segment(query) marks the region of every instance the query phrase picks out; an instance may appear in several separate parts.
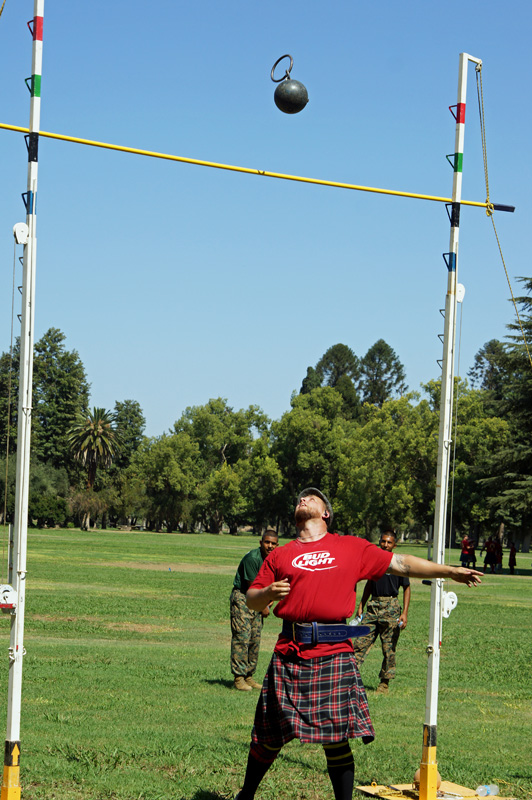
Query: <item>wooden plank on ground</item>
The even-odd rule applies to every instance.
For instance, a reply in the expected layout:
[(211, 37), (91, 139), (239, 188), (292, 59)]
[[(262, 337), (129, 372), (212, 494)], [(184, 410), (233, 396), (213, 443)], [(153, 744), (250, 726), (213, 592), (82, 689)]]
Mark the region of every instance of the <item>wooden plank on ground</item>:
[[(408, 798), (408, 800), (419, 800), (419, 792), (413, 788), (412, 783), (406, 784), (401, 784), (397, 783), (392, 785), (383, 785), (373, 784), (369, 786), (357, 786), (356, 789), (374, 797), (384, 798), (386, 800), (401, 800), (401, 798)], [(442, 781), (437, 794), (437, 800), (464, 800), (478, 797), (475, 790), (447, 781)], [(497, 796), (497, 800), (514, 800), (512, 798)]]

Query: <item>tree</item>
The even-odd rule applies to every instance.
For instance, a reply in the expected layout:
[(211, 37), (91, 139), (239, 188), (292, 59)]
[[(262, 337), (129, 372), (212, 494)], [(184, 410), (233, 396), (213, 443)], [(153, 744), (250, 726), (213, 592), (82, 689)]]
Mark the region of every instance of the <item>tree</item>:
[[(469, 389), (464, 382), (455, 379), (455, 423), (452, 433), (453, 443), (453, 456), (451, 462), (450, 498), (452, 503), (449, 525), (471, 535), (477, 542), (481, 535), (485, 534), (487, 528), (503, 521), (499, 511), (494, 509), (489, 488), (483, 479), (490, 473), (493, 454), (505, 448), (510, 440), (510, 429), (507, 421), (491, 414), (485, 396), (486, 390)], [(452, 535), (451, 545), (457, 536)]]
[(71, 454), (71, 450), (68, 438), (68, 431), (75, 423), (77, 417), (87, 411), (90, 386), (87, 381), (83, 365), (76, 350), (67, 351), (64, 344), (65, 336), (58, 328), (50, 328), (35, 345), (33, 385), (32, 440), (33, 456), (58, 468), (68, 466)]
[(68, 431), (68, 442), (74, 457), (87, 471), (87, 485), (85, 502), (78, 495), (77, 507), (85, 513), (81, 526), (83, 530), (89, 530), (91, 514), (107, 511), (107, 504), (103, 503), (104, 498), (95, 496), (94, 487), (98, 467), (110, 467), (114, 458), (120, 451), (120, 441), (114, 426), (114, 415), (103, 408), (94, 408), (83, 416), (79, 416), (76, 422)]
[(484, 344), (480, 349), (475, 356), (473, 365), (467, 374), (473, 388), (493, 392), (496, 399), (501, 399), (503, 395), (503, 387), (506, 383), (508, 362), (505, 344), (499, 340), (493, 339)]
[[(68, 431), (68, 440), (73, 456), (87, 471), (87, 495), (93, 495), (98, 467), (109, 467), (120, 450), (120, 442), (118, 434), (114, 427), (114, 417), (112, 413), (100, 408), (94, 407), (92, 411), (88, 411), (84, 416), (79, 416), (76, 422)], [(90, 523), (90, 518), (94, 505), (87, 501), (82, 528), (88, 530)]]
[(361, 401), (352, 380), (344, 373), (339, 379), (334, 389), (339, 393), (343, 400), (344, 409), (343, 413), (346, 418), (355, 420), (359, 418), (361, 413)]
[(290, 411), (285, 413), (280, 420), (272, 424), (273, 440), (271, 454), (276, 461), (283, 477), (281, 515), (286, 526), (292, 520), (294, 500), (300, 490), (309, 485), (319, 487), (333, 501), (336, 493), (339, 453), (348, 423), (343, 415), (344, 405), (341, 395), (330, 386), (315, 389), (309, 394), (297, 395), (292, 398)]
[(390, 399), (395, 395), (404, 395), (407, 389), (404, 369), (395, 352), (383, 339), (379, 339), (367, 352), (360, 362), (360, 369), (361, 379), (360, 384), (363, 402), (381, 407), (385, 401)]
[[(246, 461), (252, 455), (254, 436), (267, 435), (269, 428), (269, 420), (258, 406), (251, 406), (247, 409), (236, 411), (229, 406), (224, 398), (210, 399), (206, 405), (188, 408), (174, 426), (175, 434), (184, 433), (197, 445), (199, 453), (198, 465), (201, 475), (199, 481), (195, 510), (209, 530), (216, 533), (225, 520), (233, 529), (241, 517), (245, 504), (239, 490), (239, 473), (233, 469), (240, 462)], [(234, 501), (234, 509), (228, 508), (232, 497)], [(232, 467), (228, 470), (220, 471), (223, 466)]]
[(360, 372), (360, 364), (359, 360), (352, 350), (345, 344), (338, 343), (330, 347), (318, 362), (316, 366), (316, 372), (321, 378), (321, 383), (331, 387), (336, 387), (340, 379), (344, 376), (348, 377), (354, 384), (358, 380)]
[(339, 463), (337, 510), (337, 520), (348, 528), (361, 531), (368, 539), (382, 526), (410, 525), (414, 520), (429, 522), (432, 504), (436, 466), (437, 444), (434, 434), (437, 429), (437, 418), (425, 400), (413, 405), (414, 395), (384, 402), (381, 408), (374, 406), (368, 409), (364, 425), (353, 426), (343, 441)]
[[(32, 457), (42, 462), (49, 462), (56, 468), (69, 467), (70, 451), (67, 439), (67, 430), (74, 422), (78, 414), (84, 412), (88, 407), (89, 387), (83, 365), (76, 350), (67, 351), (64, 342), (66, 337), (58, 328), (50, 328), (34, 346), (32, 397)], [(4, 453), (7, 439), (8, 399), (9, 391), (11, 396), (10, 411), (10, 452), (15, 452), (18, 417), (18, 401), (20, 358), (20, 342), (18, 338), (13, 347), (12, 368), (10, 353), (3, 353), (0, 357), (0, 443)]]
[(134, 455), (130, 466), (127, 471), (127, 483), (137, 485), (144, 494), (143, 504), (149, 527), (160, 530), (164, 527), (170, 532), (180, 528), (186, 530), (192, 526), (195, 518), (198, 489), (201, 478), (201, 464), (199, 446), (188, 434), (181, 431), (173, 435), (165, 435), (145, 441)]
[(242, 496), (240, 480), (237, 471), (225, 461), (219, 468), (211, 472), (207, 479), (200, 488), (199, 498), (208, 522), (208, 528), (211, 533), (221, 533), (224, 521), (228, 521), (230, 533), (236, 533), (238, 518), (244, 510), (244, 500)]
[(0, 516), (0, 521), (5, 525), (9, 522), (13, 522), (14, 517), (16, 480), (16, 462), (14, 458), (9, 458), (7, 465), (5, 456), (0, 455), (0, 493), (1, 497)]
[(9, 453), (16, 453), (18, 414), (18, 395), (20, 360), (20, 341), (18, 337), (11, 352), (3, 353), (0, 357), (0, 446), (2, 455), (6, 455), (6, 449), (9, 445)]
[(74, 456), (87, 470), (87, 489), (93, 489), (98, 467), (109, 467), (120, 450), (120, 441), (114, 425), (114, 415), (102, 408), (94, 407), (92, 411), (88, 411), (85, 415), (79, 416), (76, 422), (68, 431), (68, 441)]
[(356, 387), (359, 376), (359, 359), (347, 345), (339, 343), (330, 347), (317, 363), (315, 368), (308, 367), (307, 374), (302, 383), (300, 394), (309, 394), (315, 389), (325, 385), (335, 389), (341, 396), (344, 402), (344, 414), (347, 418), (356, 419), (360, 412), (360, 401)]
[(198, 445), (206, 474), (225, 463), (234, 464), (248, 453), (252, 442), (254, 432), (261, 433), (267, 429), (269, 422), (267, 418), (258, 406), (251, 406), (245, 410), (234, 411), (223, 398), (210, 399), (206, 405), (187, 408), (182, 416), (174, 425), (174, 432), (186, 432)]
[(305, 378), (303, 379), (302, 384), (300, 391), (301, 394), (306, 394), (310, 393), (313, 389), (321, 387), (322, 382), (322, 378), (315, 368), (309, 366), (307, 369), (307, 373)]
[(68, 496), (69, 490), (68, 477), (65, 469), (58, 469), (49, 464), (37, 463), (32, 464), (30, 475), (28, 514), (29, 521), (35, 521), (37, 528), (50, 527), (56, 525), (64, 525), (68, 517)]
[(282, 484), (283, 482), (280, 468), (271, 454), (270, 438), (266, 434), (254, 441), (248, 458), (242, 459), (236, 464), (235, 469), (240, 481), (240, 489), (244, 504), (241, 516), (244, 521), (252, 525), (255, 532), (259, 533), (261, 529), (276, 520), (280, 509)]
[(133, 455), (138, 449), (144, 438), (144, 431), (146, 423), (144, 415), (138, 401), (132, 400), (126, 400), (122, 402), (116, 401), (113, 415), (115, 426), (120, 438), (120, 450), (117, 455), (115, 461), (115, 465), (119, 470), (127, 468)]
[[(491, 503), (503, 519), (514, 528), (513, 537), (521, 542), (522, 549), (528, 552), (532, 536), (532, 364), (531, 360), (532, 342), (532, 278), (519, 278), (527, 293), (515, 299), (520, 308), (521, 326), (518, 319), (508, 325), (510, 332), (504, 358), (500, 361), (506, 369), (506, 377), (496, 385), (503, 385), (502, 397), (496, 403), (497, 414), (507, 421), (510, 431), (509, 442), (493, 452), (484, 482), (491, 495)], [(521, 325), (523, 329), (527, 344), (523, 340)]]

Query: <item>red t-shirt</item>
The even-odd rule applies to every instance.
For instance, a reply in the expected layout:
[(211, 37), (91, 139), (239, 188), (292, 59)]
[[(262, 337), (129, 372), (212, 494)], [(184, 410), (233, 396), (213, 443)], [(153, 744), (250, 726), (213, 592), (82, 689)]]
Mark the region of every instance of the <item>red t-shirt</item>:
[[(291, 589), (289, 595), (277, 603), (273, 614), (282, 619), (297, 622), (342, 622), (353, 614), (356, 603), (356, 586), (358, 581), (369, 579), (376, 580), (384, 575), (390, 564), (393, 553), (382, 550), (377, 546), (357, 537), (327, 533), (325, 537), (316, 541), (305, 543), (295, 540), (271, 552), (264, 562), (250, 588), (260, 589), (285, 578), (289, 580)], [(321, 643), (315, 646), (298, 644), (280, 635), (274, 651), (284, 654), (294, 651), (303, 658), (311, 658), (339, 652), (350, 652), (353, 648), (351, 640), (337, 643)]]

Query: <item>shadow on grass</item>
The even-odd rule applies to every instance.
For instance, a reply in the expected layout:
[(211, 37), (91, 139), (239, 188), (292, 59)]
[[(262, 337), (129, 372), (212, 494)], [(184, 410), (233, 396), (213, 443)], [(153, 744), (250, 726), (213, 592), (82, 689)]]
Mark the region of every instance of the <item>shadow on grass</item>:
[(378, 685), (380, 685), (377, 683), (364, 683), (364, 687), (366, 691), (366, 692), (370, 692), (375, 693)]
[(211, 685), (217, 685), (221, 686), (225, 688), (232, 689), (233, 687), (233, 680), (225, 679), (206, 679), (204, 682)]
[(206, 790), (198, 790), (190, 797), (181, 797), (181, 800), (228, 800), (227, 795), (216, 793)]

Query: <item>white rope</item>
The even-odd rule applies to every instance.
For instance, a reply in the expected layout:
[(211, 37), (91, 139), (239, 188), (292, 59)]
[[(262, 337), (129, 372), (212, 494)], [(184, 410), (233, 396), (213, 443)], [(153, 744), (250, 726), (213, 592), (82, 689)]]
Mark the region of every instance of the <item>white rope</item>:
[[(10, 338), (10, 353), (8, 377), (7, 419), (6, 451), (4, 505), (3, 512), (4, 535), (2, 538), (2, 550), (3, 554), (2, 561), (3, 565), (3, 570), (6, 569), (6, 560), (5, 556), (6, 540), (5, 530), (7, 529), (9, 537), (9, 527), (7, 524), (7, 504), (8, 482), (9, 456), (10, 433), (11, 421), (11, 399), (12, 377), (13, 353), (14, 310), (15, 287), (16, 267), (16, 250), (17, 244), (15, 239), (14, 242), (13, 270), (12, 285), (11, 327)], [(2, 571), (2, 582), (6, 583), (5, 573)]]
[[(455, 379), (456, 391), (456, 396), (454, 406), (455, 417), (454, 422), (452, 467), (451, 493), (449, 515), (449, 536), (447, 550), (448, 565), (451, 561), (451, 547), (453, 531), (454, 492), (455, 478), (456, 455), (457, 439), (457, 422), (458, 418), (459, 388), (461, 347), (463, 303), (460, 303), (460, 318), (459, 333), (457, 367)], [(455, 388), (453, 385), (453, 393)]]

